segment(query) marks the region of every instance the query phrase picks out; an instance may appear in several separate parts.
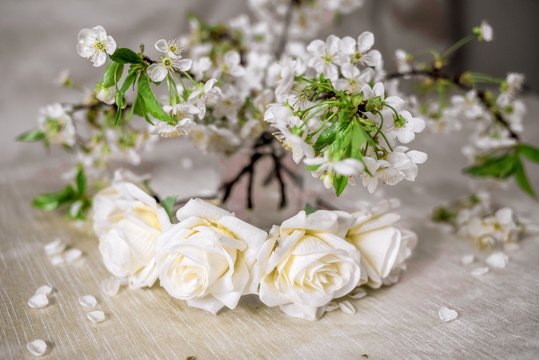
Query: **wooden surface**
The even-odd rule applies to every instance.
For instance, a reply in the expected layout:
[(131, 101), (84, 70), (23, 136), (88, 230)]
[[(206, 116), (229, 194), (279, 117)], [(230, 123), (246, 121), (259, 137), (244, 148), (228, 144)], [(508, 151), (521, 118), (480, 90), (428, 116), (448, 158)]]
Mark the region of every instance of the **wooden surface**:
[[(419, 236), (419, 244), (401, 281), (392, 287), (370, 292), (368, 297), (354, 302), (357, 312), (354, 316), (334, 311), (315, 323), (286, 317), (277, 309), (269, 309), (247, 297), (236, 311), (223, 311), (217, 317), (186, 306), (170, 297), (160, 288), (136, 291), (124, 289), (114, 298), (100, 294), (99, 285), (108, 275), (100, 259), (95, 236), (74, 226), (56, 213), (42, 213), (30, 208), (31, 197), (37, 192), (55, 190), (60, 184), (59, 175), (65, 164), (52, 159), (14, 166), (0, 173), (0, 359), (31, 358), (25, 344), (34, 337), (46, 340), (52, 348), (46, 357), (71, 359), (76, 358), (170, 358), (181, 359), (193, 355), (200, 359), (295, 359), (359, 359), (364, 353), (371, 359), (536, 359), (539, 353), (539, 242), (537, 238), (526, 239), (519, 250), (511, 252), (508, 268), (491, 272), (477, 279), (468, 272), (478, 264), (466, 267), (460, 264), (461, 255), (475, 251), (470, 244), (429, 225), (427, 219), (432, 207), (465, 191), (464, 179), (436, 170), (444, 153), (443, 147), (432, 150), (430, 161), (417, 184), (402, 186), (397, 193), (403, 201), (403, 213)], [(158, 187), (181, 187), (187, 191), (195, 188), (188, 172), (179, 173), (172, 160), (158, 150), (152, 163)], [(43, 252), (43, 245), (59, 237), (85, 252), (81, 264), (52, 266)], [(95, 295), (107, 315), (106, 322), (95, 325), (89, 322), (76, 298), (87, 293)], [(539, 223), (538, 205), (511, 187), (501, 198)], [(35, 290), (45, 283), (56, 288), (51, 305), (43, 309), (30, 309), (26, 303)], [(449, 323), (442, 323), (436, 314), (441, 305), (458, 310), (459, 318)], [(213, 167), (215, 162), (202, 158), (195, 162), (195, 168)], [(443, 171), (456, 171), (459, 161), (446, 161)], [(349, 202), (358, 195), (357, 189), (346, 194), (345, 200)], [(455, 142), (446, 136), (444, 146), (453, 147)], [(440, 145), (439, 140), (433, 139), (427, 146)], [(206, 181), (211, 186), (207, 175), (195, 184)], [(178, 144), (179, 148), (187, 149), (188, 144)]]

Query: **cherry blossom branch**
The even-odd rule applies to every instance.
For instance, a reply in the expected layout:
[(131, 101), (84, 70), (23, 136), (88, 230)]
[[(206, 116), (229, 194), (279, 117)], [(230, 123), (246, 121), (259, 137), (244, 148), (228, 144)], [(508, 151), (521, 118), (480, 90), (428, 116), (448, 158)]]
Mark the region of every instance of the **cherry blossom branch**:
[[(454, 74), (454, 75), (443, 72), (441, 70), (434, 68), (435, 69), (422, 70), (414, 69), (410, 71), (401, 73), (400, 72), (388, 74), (386, 77), (387, 80), (420, 76), (425, 76), (435, 80), (446, 80), (464, 91), (469, 91), (474, 89), (473, 87), (463, 82), (461, 73)], [(494, 119), (504, 127), (508, 132), (511, 138), (520, 143), (520, 138), (518, 134), (512, 130), (509, 123), (497, 109), (493, 108), (488, 100), (484, 90), (477, 90), (477, 96), (482, 105), (493, 115)]]

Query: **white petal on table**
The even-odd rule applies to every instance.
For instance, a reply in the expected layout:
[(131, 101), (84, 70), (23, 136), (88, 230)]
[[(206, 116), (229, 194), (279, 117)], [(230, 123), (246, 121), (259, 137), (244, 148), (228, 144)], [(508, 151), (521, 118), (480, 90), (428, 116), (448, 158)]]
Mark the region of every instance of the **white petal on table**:
[(37, 295), (43, 295), (47, 296), (51, 294), (53, 290), (53, 288), (49, 285), (43, 285), (36, 290), (34, 294)]
[(91, 295), (83, 295), (85, 296), (80, 296), (78, 300), (79, 300), (79, 304), (85, 307), (92, 308), (96, 307), (97, 305), (97, 301), (95, 297)]
[(45, 253), (50, 256), (55, 255), (62, 253), (65, 249), (66, 245), (61, 239), (57, 239), (49, 243), (44, 246)]
[(36, 308), (37, 309), (46, 307), (49, 303), (48, 297), (46, 295), (42, 294), (36, 294), (38, 295), (33, 295), (28, 301), (28, 306), (32, 308)]
[(99, 323), (104, 321), (105, 319), (105, 314), (104, 312), (100, 310), (96, 310), (88, 313), (87, 314), (88, 319), (94, 323)]
[(35, 339), (27, 343), (27, 348), (30, 353), (35, 356), (41, 356), (45, 354), (47, 350), (47, 343), (43, 340), (39, 339)]
[(443, 306), (439, 309), (438, 314), (438, 315), (441, 321), (447, 322), (451, 321), (457, 318), (458, 317), (458, 313), (454, 310)]
[(64, 263), (64, 257), (61, 255), (54, 255), (49, 258), (49, 259), (52, 265), (57, 266)]
[(104, 294), (108, 296), (115, 296), (118, 292), (120, 288), (121, 284), (120, 280), (116, 278), (108, 278), (110, 279), (106, 279), (101, 282), (101, 289)]
[(70, 263), (75, 261), (81, 257), (82, 256), (82, 252), (80, 249), (74, 248), (65, 252), (64, 257), (65, 261)]
[(493, 252), (486, 260), (486, 262), (490, 267), (495, 268), (500, 268), (498, 269), (504, 268), (507, 266), (508, 260), (509, 260), (507, 255), (502, 252)]
[(474, 276), (481, 276), (489, 272), (489, 268), (487, 267), (478, 267), (480, 268), (476, 268), (471, 271), (470, 274)]
[(355, 289), (347, 296), (350, 298), (355, 300), (363, 298), (366, 296), (367, 296), (367, 291), (364, 289), (359, 287)]
[(329, 303), (328, 304), (325, 310), (327, 312), (331, 312), (336, 310), (339, 309), (339, 304), (336, 302), (333, 301)]
[(468, 265), (474, 262), (475, 260), (475, 256), (472, 254), (469, 254), (462, 256), (461, 260), (461, 264), (464, 265)]
[(342, 312), (352, 315), (355, 314), (356, 310), (352, 304), (347, 300), (346, 300), (339, 302), (339, 307)]

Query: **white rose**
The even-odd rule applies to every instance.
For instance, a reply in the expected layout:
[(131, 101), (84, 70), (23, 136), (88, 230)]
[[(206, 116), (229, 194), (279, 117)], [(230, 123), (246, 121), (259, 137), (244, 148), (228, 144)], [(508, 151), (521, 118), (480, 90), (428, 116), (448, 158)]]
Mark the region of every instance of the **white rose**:
[(155, 282), (158, 276), (155, 264), (155, 252), (158, 235), (170, 224), (165, 210), (157, 204), (156, 200), (132, 183), (119, 181), (101, 191), (95, 196), (93, 206), (94, 230), (99, 238), (99, 249), (105, 266), (114, 276), (123, 278), (127, 277), (131, 286), (137, 288), (146, 286), (151, 287)]
[[(265, 270), (260, 286), (259, 292), (260, 300), (268, 306), (279, 306), (288, 315), (313, 321), (323, 315), (328, 304), (332, 299), (344, 296), (353, 290), (361, 281), (360, 255), (356, 248), (343, 239), (350, 222), (345, 216), (340, 216), (341, 212), (320, 211), (307, 215), (304, 210), (293, 217), (283, 222), (280, 227), (275, 226), (271, 232), (270, 240), (276, 245), (272, 253), (265, 257), (261, 251), (258, 264)], [(268, 246), (271, 251), (272, 246)]]
[(171, 296), (186, 301), (189, 306), (200, 308), (215, 314), (225, 306), (232, 310), (236, 307), (241, 296), (256, 293), (259, 276), (254, 264), (258, 253), (267, 238), (267, 233), (235, 217), (232, 213), (199, 199), (193, 199), (177, 212), (178, 224), (172, 226), (160, 236), (156, 256), (160, 283)]
[(404, 262), (410, 255), (416, 243), (416, 236), (413, 232), (399, 228), (396, 224), (401, 217), (397, 214), (388, 212), (389, 208), (372, 211), (367, 209), (352, 214), (353, 222), (345, 238), (358, 249), (361, 255), (361, 266), (368, 279), (367, 284), (373, 288), (377, 288), (384, 284), (394, 283), (398, 279), (398, 275), (404, 267)]

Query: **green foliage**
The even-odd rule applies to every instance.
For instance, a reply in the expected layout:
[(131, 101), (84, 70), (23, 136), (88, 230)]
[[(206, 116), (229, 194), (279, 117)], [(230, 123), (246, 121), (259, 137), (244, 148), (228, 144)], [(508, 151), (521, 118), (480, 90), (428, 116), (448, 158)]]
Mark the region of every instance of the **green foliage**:
[(175, 125), (175, 122), (168, 114), (164, 112), (153, 91), (151, 87), (150, 81), (148, 77), (145, 73), (142, 73), (138, 81), (138, 94), (139, 98), (143, 99), (144, 106), (148, 113), (152, 115), (156, 119), (170, 123)]
[(119, 63), (113, 62), (107, 66), (104, 75), (102, 85), (103, 83), (103, 87), (108, 88), (115, 86), (120, 79), (123, 73), (124, 65)]
[(121, 64), (142, 64), (143, 60), (141, 56), (137, 54), (133, 51), (127, 48), (118, 48), (111, 56), (110, 54), (110, 59), (116, 63)]
[(315, 207), (308, 203), (306, 203), (304, 208), (304, 212), (305, 211), (307, 215), (311, 214), (317, 211)]
[(141, 72), (141, 67), (137, 66), (131, 66), (126, 77), (122, 86), (118, 88), (115, 96), (115, 100), (117, 108), (116, 109), (115, 124), (118, 124), (121, 118), (123, 110), (127, 105), (125, 98), (125, 95), (129, 88), (134, 85)]
[(174, 217), (173, 209), (176, 202), (177, 198), (176, 196), (167, 196), (164, 201), (161, 202), (161, 205), (165, 210), (171, 222), (173, 221)]
[(442, 222), (451, 223), (455, 218), (455, 213), (449, 209), (445, 207), (439, 207), (434, 210), (432, 216), (432, 220), (435, 222)]
[(479, 177), (490, 177), (498, 179), (506, 179), (513, 176), (520, 189), (532, 197), (536, 197), (535, 191), (527, 176), (523, 162), (523, 158), (539, 164), (539, 149), (529, 144), (517, 144), (514, 148), (502, 155), (494, 156), (487, 156), (482, 159), (476, 164), (463, 170), (469, 175)]
[(36, 130), (31, 130), (23, 133), (17, 136), (16, 140), (18, 141), (25, 142), (33, 142), (45, 140), (45, 135), (41, 130), (35, 129)]
[(79, 165), (75, 180), (75, 184), (69, 184), (63, 189), (57, 192), (46, 193), (38, 195), (35, 197), (32, 203), (34, 207), (46, 211), (50, 211), (55, 210), (64, 205), (70, 205), (68, 216), (73, 219), (84, 219), (85, 215), (92, 205), (90, 199), (87, 195), (87, 182), (85, 173), (83, 167)]

